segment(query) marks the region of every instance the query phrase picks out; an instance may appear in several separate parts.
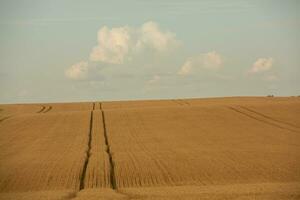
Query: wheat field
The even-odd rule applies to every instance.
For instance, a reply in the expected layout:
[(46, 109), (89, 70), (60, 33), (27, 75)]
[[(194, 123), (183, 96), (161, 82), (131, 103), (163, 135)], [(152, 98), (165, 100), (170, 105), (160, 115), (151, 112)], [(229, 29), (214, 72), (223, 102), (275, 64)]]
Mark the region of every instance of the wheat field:
[(268, 199), (300, 199), (300, 97), (232, 97), (228, 98), (187, 99), (159, 100), (95, 102), (0, 105), (0, 199), (45, 199), (49, 200), (124, 199)]

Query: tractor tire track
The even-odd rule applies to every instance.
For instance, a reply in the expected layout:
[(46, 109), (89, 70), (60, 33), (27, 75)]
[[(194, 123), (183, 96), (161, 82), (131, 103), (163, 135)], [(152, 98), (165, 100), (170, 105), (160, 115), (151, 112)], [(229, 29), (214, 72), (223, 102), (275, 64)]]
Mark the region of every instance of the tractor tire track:
[(190, 103), (182, 99), (180, 99), (181, 102), (186, 105), (190, 106)]
[(92, 138), (93, 122), (93, 110), (91, 111), (90, 120), (90, 127), (88, 135), (88, 143), (87, 145), (88, 147), (86, 151), (86, 157), (83, 167), (82, 173), (80, 179), (80, 183), (79, 190), (83, 190), (84, 189), (84, 185), (86, 177), (86, 172), (89, 161), (89, 160), (91, 153), (91, 144)]
[(43, 112), (46, 108), (46, 106), (42, 106), (42, 108), (36, 113), (40, 113)]
[(178, 105), (183, 106), (187, 106), (185, 105), (190, 106), (190, 103), (185, 101), (181, 99), (175, 99), (172, 101)]
[(178, 106), (178, 105), (182, 106), (181, 105), (178, 101), (177, 103), (177, 100), (173, 99), (175, 100), (171, 100)]
[(52, 108), (52, 106), (50, 106), (42, 113), (46, 113), (49, 112)]
[(106, 151), (107, 151), (109, 157), (110, 171), (110, 177), (111, 187), (113, 190), (117, 190), (117, 187), (115, 173), (115, 167), (114, 162), (112, 156), (112, 154), (109, 142), (107, 132), (105, 120), (105, 114), (103, 109), (102, 111), (102, 103), (100, 103), (100, 108), (102, 116), (102, 120), (104, 132), (105, 143), (107, 147)]
[(8, 116), (6, 117), (5, 117), (1, 119), (0, 118), (0, 123), (12, 117), (13, 116)]
[(270, 125), (274, 127), (281, 128), (279, 129), (287, 130), (293, 132), (299, 133), (298, 131), (288, 128), (284, 127), (274, 123), (261, 119), (255, 117), (251, 115), (240, 110), (230, 106), (228, 106), (229, 109), (234, 111), (238, 113), (246, 116), (257, 121)]
[(264, 114), (257, 111), (244, 106), (239, 106), (242, 108), (250, 112), (254, 113), (263, 117), (279, 123), (280, 123), (290, 126), (294, 128), (300, 128), (300, 127), (297, 126), (288, 122), (287, 122), (280, 120), (274, 118)]

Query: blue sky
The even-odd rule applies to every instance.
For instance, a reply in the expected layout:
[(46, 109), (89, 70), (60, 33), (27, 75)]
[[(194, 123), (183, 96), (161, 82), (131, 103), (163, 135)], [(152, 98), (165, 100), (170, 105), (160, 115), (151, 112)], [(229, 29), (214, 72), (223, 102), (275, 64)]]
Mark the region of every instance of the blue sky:
[(82, 101), (91, 101), (133, 99), (152, 99), (227, 96), (250, 96), (274, 94), (280, 96), (300, 95), (300, 1), (294, 0), (281, 1), (260, 0), (256, 1), (234, 0), (221, 1), (211, 0), (192, 0), (182, 1), (178, 0), (156, 1), (137, 0), (119, 1), (78, 1), (0, 0), (0, 103)]

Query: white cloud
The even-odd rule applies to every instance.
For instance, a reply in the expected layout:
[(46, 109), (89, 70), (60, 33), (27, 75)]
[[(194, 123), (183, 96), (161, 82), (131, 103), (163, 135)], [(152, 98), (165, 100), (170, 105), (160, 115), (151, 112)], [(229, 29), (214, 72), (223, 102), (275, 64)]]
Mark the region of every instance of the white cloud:
[(160, 81), (161, 77), (159, 75), (155, 75), (148, 81), (149, 82), (147, 83), (151, 85), (156, 83)]
[(175, 47), (179, 46), (179, 42), (176, 38), (175, 34), (168, 31), (164, 32), (160, 30), (160, 28), (158, 24), (152, 21), (151, 21), (144, 23), (141, 28), (137, 30), (139, 35), (137, 40), (136, 47), (138, 50), (142, 50), (144, 48), (151, 48), (156, 51), (163, 52), (168, 51)]
[(189, 58), (182, 66), (181, 69), (176, 73), (179, 75), (187, 75), (191, 73), (192, 68), (194, 64), (193, 58)]
[[(148, 62), (143, 59), (152, 58), (152, 55), (166, 55), (181, 45), (180, 43), (176, 38), (175, 34), (168, 31), (162, 30), (156, 22), (149, 21), (136, 28), (128, 26), (116, 27), (111, 28), (104, 26), (98, 31), (97, 38), (97, 44), (90, 53), (88, 61), (83, 61), (73, 65), (65, 71), (65, 76), (70, 79), (77, 80), (95, 79), (96, 80), (103, 79), (102, 73), (103, 73), (104, 66), (115, 65), (123, 66), (123, 64), (131, 64), (136, 67), (136, 63), (141, 61)], [(111, 72), (119, 69), (114, 68), (105, 72)]]
[(194, 70), (198, 68), (202, 68), (210, 70), (217, 70), (221, 68), (223, 64), (223, 60), (221, 55), (214, 51), (203, 54), (200, 54), (200, 55), (188, 58), (177, 73), (179, 75), (188, 75), (192, 73), (193, 71)]
[(259, 58), (259, 59), (255, 61), (252, 67), (249, 72), (249, 73), (254, 74), (254, 73), (258, 73), (270, 70), (272, 68), (273, 64), (274, 63), (273, 58)]
[(105, 26), (100, 29), (98, 33), (98, 45), (94, 47), (90, 55), (90, 60), (95, 61), (99, 61), (107, 63), (120, 64), (124, 63), (127, 59), (129, 60), (134, 55), (144, 52), (144, 50), (150, 49), (156, 52), (167, 52), (171, 50), (179, 45), (179, 41), (176, 39), (175, 34), (168, 31), (162, 31), (158, 25), (158, 24), (152, 21), (144, 23), (140, 28), (137, 28), (126, 26), (114, 28), (109, 29), (109, 28)]
[(130, 49), (130, 28), (128, 27), (113, 28), (110, 30), (105, 26), (99, 30), (98, 35), (98, 46), (94, 47), (90, 55), (90, 59), (93, 61), (100, 61), (110, 63), (119, 64), (123, 62), (125, 57), (128, 53)]
[(87, 78), (88, 74), (88, 62), (86, 62), (82, 61), (82, 62), (77, 63), (73, 65), (65, 71), (65, 74), (67, 78), (75, 80), (83, 80)]
[(203, 55), (203, 67), (209, 69), (217, 70), (218, 69), (222, 66), (223, 62), (222, 58), (221, 58), (220, 54), (219, 54), (214, 51), (212, 52), (210, 52)]

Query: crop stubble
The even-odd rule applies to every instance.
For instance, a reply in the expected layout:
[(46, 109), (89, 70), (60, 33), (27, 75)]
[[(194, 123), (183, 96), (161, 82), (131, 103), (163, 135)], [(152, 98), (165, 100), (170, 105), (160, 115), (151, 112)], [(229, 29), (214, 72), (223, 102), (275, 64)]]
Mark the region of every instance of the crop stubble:
[[(127, 199), (131, 198), (142, 199), (223, 199), (227, 198), (264, 199), (299, 199), (300, 163), (300, 130), (299, 126), (300, 112), (300, 102), (298, 98), (221, 98), (219, 99), (190, 99), (151, 101), (134, 101), (69, 104), (47, 104), (31, 112), (19, 112), (0, 124), (0, 157), (1, 161), (0, 174), (0, 199), (24, 199), (31, 197), (35, 199)], [(29, 105), (33, 108), (37, 105)]]

